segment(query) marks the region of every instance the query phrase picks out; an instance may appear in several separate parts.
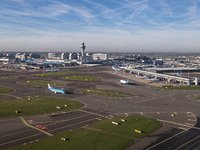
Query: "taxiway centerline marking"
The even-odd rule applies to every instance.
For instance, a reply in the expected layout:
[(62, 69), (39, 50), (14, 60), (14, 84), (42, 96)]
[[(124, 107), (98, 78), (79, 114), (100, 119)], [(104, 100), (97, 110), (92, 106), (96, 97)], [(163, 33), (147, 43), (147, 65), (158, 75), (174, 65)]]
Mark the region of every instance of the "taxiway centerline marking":
[(25, 121), (23, 117), (19, 116), (21, 117), (19, 117), (22, 122), (27, 126), (36, 130), (45, 134), (49, 136), (53, 136), (53, 134), (51, 134), (45, 131), (35, 127), (29, 124)]
[(4, 138), (5, 137), (10, 136), (21, 133), (33, 130), (31, 129), (23, 131), (12, 133), (13, 134), (8, 134), (4, 136), (1, 136), (0, 138)]
[(180, 133), (176, 134), (175, 135), (170, 137), (171, 138), (168, 138), (154, 145), (149, 148), (145, 149), (148, 150), (149, 150), (167, 141), (183, 133), (184, 132), (186, 131), (181, 131)]
[(37, 134), (36, 134), (29, 136), (21, 138), (7, 142), (0, 144), (0, 146), (3, 145), (4, 145), (18, 141), (28, 138), (40, 135), (43, 133), (39, 133)]
[(178, 128), (184, 130), (189, 130), (189, 129), (181, 127)]
[(200, 136), (198, 136), (189, 141), (183, 144), (174, 150), (177, 150), (186, 145), (190, 143), (200, 137)]

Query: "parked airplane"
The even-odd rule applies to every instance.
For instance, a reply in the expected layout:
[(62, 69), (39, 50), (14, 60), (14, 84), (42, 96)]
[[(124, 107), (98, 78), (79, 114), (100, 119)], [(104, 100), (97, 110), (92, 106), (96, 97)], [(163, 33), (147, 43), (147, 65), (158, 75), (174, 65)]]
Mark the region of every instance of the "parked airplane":
[(169, 75), (180, 76), (181, 76), (182, 71), (177, 72), (179, 73), (168, 73)]
[(48, 89), (55, 93), (67, 94), (66, 93), (64, 90), (52, 88), (48, 83)]
[(149, 78), (145, 77), (145, 79), (153, 82), (158, 82), (160, 80), (156, 78), (158, 77), (153, 78)]
[(136, 77), (141, 79), (145, 79), (146, 76), (140, 76), (136, 75)]
[(129, 79), (125, 80), (120, 80), (120, 83), (127, 84), (131, 83), (129, 81)]
[(123, 70), (120, 68), (116, 68), (113, 66), (112, 65), (112, 69), (118, 71)]

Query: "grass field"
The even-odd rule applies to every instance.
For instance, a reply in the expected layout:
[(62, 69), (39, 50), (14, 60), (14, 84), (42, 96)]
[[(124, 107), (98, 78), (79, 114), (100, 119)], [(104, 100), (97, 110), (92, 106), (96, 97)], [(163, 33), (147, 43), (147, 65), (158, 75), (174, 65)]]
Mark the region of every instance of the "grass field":
[(199, 90), (200, 88), (200, 86), (173, 86), (171, 87), (162, 87), (162, 89), (173, 90)]
[(115, 91), (110, 90), (98, 89), (90, 89), (88, 90), (82, 90), (83, 93), (95, 94), (98, 95), (112, 97), (123, 98), (133, 96), (129, 93), (127, 93)]
[(98, 78), (93, 76), (87, 76), (79, 75), (77, 76), (73, 76), (63, 77), (62, 79), (68, 80), (79, 81), (87, 81), (85, 82), (92, 81), (98, 81)]
[(200, 98), (200, 96), (196, 97), (195, 98), (199, 100)]
[[(115, 118), (111, 120), (104, 120), (93, 124), (89, 127), (100, 128), (106, 131), (113, 131), (110, 133), (109, 132), (103, 132), (80, 128), (58, 134), (52, 137), (49, 137), (41, 139), (37, 142), (36, 142), (22, 146), (18, 146), (10, 149), (17, 150), (52, 150), (56, 149), (63, 150), (61, 149), (80, 150), (121, 150), (125, 149), (129, 146), (135, 142), (135, 140), (127, 137), (121, 135), (126, 135), (131, 136), (138, 138), (144, 137), (148, 134), (161, 126), (160, 122), (157, 121), (152, 119), (136, 116), (132, 116), (128, 117), (125, 117), (126, 121), (117, 126), (112, 124), (111, 125), (111, 121), (118, 121), (122, 118)], [(135, 129), (139, 129), (143, 131), (140, 135), (140, 133), (135, 133), (134, 131)], [(111, 134), (112, 133), (117, 133), (122, 134), (120, 135), (115, 135)], [(66, 141), (62, 141), (61, 138), (66, 138), (67, 140)], [(137, 118), (138, 120), (135, 119)]]
[[(23, 115), (23, 116), (27, 115), (31, 115), (47, 113), (59, 111), (64, 111), (68, 110), (77, 109), (81, 108), (83, 106), (81, 103), (65, 99), (60, 98), (46, 97), (41, 97), (37, 98), (31, 98), (31, 100), (25, 99), (21, 99), (6, 101), (0, 102), (0, 117), (11, 117), (11, 116), (15, 117)], [(57, 109), (56, 106), (60, 106), (61, 108), (62, 109)], [(21, 112), (22, 113), (17, 113), (15, 112), (16, 110)], [(67, 107), (63, 106), (66, 105), (67, 105)]]
[(62, 75), (76, 74), (80, 73), (77, 71), (69, 71), (65, 72), (54, 72), (42, 74), (36, 74), (36, 76), (49, 76)]
[[(122, 150), (133, 143), (134, 141), (129, 139), (118, 136), (116, 136), (95, 131), (93, 131), (85, 129), (80, 129), (80, 128), (74, 130), (70, 132), (70, 131), (59, 134), (52, 137), (48, 137), (43, 139), (38, 142), (37, 142), (23, 146), (21, 146), (15, 147), (10, 149), (13, 150), (56, 150), (54, 149), (61, 150), (66, 150), (64, 149), (71, 150)], [(63, 141), (60, 139), (63, 137), (67, 138), (70, 140)]]
[(31, 80), (29, 81), (23, 81), (23, 83), (31, 85), (43, 86), (47, 86), (48, 84), (57, 86), (61, 86), (64, 84), (47, 81), (39, 80)]
[[(143, 117), (139, 116), (131, 116), (127, 117), (121, 117), (113, 119), (108, 120), (104, 120), (100, 122), (95, 123), (91, 125), (90, 126), (90, 127), (100, 129), (107, 131), (110, 131), (116, 133), (137, 138), (141, 138), (147, 135), (153, 131), (161, 127), (161, 123), (160, 122), (153, 119)], [(113, 125), (111, 122), (113, 121), (119, 123), (119, 125)], [(138, 130), (142, 132), (143, 133), (136, 133), (135, 130)], [(121, 121), (121, 119), (125, 119), (127, 121), (123, 122)]]
[(0, 94), (6, 94), (12, 92), (13, 90), (8, 88), (2, 87), (0, 85)]

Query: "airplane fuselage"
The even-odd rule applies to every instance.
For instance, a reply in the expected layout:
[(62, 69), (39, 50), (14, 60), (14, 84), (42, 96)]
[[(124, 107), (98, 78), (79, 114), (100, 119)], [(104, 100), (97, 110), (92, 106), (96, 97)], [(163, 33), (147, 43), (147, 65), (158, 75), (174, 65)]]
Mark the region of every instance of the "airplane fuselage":
[(127, 84), (129, 84), (129, 80), (120, 80), (120, 83)]
[(47, 88), (53, 92), (57, 93), (66, 94), (66, 92), (64, 90), (52, 88), (50, 86), (49, 88)]

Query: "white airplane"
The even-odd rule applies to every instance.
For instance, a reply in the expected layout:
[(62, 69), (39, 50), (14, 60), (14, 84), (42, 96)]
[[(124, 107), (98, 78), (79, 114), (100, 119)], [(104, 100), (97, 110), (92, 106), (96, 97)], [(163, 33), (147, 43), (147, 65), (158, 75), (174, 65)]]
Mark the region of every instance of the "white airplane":
[(52, 88), (48, 83), (48, 89), (53, 92), (56, 93), (66, 94), (66, 92), (64, 90)]
[(158, 77), (150, 78), (145, 77), (146, 80), (154, 82), (158, 82), (160, 80), (156, 78)]
[(118, 71), (123, 70), (120, 68), (116, 68), (113, 66), (112, 65), (112, 69)]
[(129, 81), (129, 79), (125, 80), (120, 80), (120, 83), (127, 84), (131, 83)]
[(140, 76), (136, 75), (136, 77), (141, 79), (145, 79), (146, 76)]
[(182, 71), (177, 72), (179, 73), (168, 73), (169, 75), (180, 76), (181, 76)]

